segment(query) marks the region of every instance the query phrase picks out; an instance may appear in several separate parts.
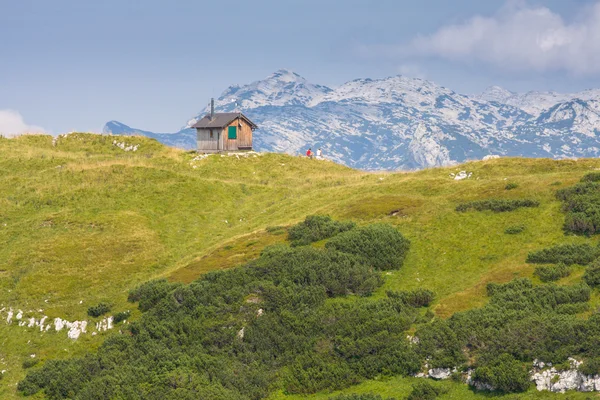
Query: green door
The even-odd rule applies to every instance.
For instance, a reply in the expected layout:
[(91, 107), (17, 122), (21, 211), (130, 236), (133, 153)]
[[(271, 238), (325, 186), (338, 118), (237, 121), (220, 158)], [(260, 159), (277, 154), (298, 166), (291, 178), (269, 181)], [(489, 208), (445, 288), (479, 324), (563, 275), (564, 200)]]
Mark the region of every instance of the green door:
[(237, 139), (237, 127), (235, 126), (229, 126), (228, 129), (228, 139)]

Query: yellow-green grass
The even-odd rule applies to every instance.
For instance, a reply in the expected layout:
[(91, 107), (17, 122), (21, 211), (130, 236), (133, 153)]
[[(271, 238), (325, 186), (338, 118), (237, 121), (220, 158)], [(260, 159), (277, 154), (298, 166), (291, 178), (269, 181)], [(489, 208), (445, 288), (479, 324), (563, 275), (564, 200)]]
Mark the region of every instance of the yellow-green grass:
[[(50, 136), (26, 136), (0, 141), (0, 304), (27, 311), (43, 309), (45, 315), (73, 320), (87, 318), (86, 308), (103, 300), (112, 304), (114, 312), (133, 308), (126, 301), (128, 289), (148, 280), (162, 277), (187, 283), (208, 271), (233, 267), (257, 256), (264, 246), (284, 240), (286, 234), (265, 232), (266, 227), (296, 223), (309, 214), (322, 213), (364, 224), (379, 221), (394, 224), (413, 243), (403, 269), (386, 274), (386, 284), (374, 296), (383, 296), (385, 291), (425, 287), (436, 292), (435, 311), (440, 317), (485, 304), (485, 285), (490, 281), (503, 282), (518, 276), (532, 277), (534, 267), (525, 263), (527, 252), (559, 243), (595, 241), (584, 237), (565, 236), (561, 229), (564, 218), (553, 192), (576, 182), (586, 173), (600, 167), (600, 160), (499, 159), (409, 173), (365, 173), (328, 162), (278, 154), (242, 157), (214, 155), (194, 162), (195, 154), (168, 148), (146, 138), (75, 134), (59, 139), (55, 146)], [(81, 354), (98, 346), (106, 335), (82, 335), (76, 342), (67, 338), (65, 332), (42, 332), (0, 322), (0, 369), (8, 370), (0, 382), (0, 398), (15, 397), (15, 385), (24, 375), (21, 362), (32, 353), (43, 360)], [(505, 213), (453, 211), (460, 202), (488, 198), (532, 198), (541, 201), (540, 207)], [(410, 388), (410, 379), (393, 378), (387, 384), (403, 393)], [(141, 145), (137, 152), (125, 152), (112, 144), (113, 140)], [(461, 169), (474, 173), (469, 180), (455, 181), (448, 175)], [(443, 383), (454, 387), (447, 396), (473, 395), (463, 386)], [(503, 230), (512, 225), (525, 225), (525, 232), (507, 236)], [(581, 268), (559, 283), (577, 280), (582, 274)], [(357, 389), (384, 384), (373, 381), (358, 385)], [(505, 191), (506, 182), (517, 182), (518, 188)], [(596, 293), (592, 301), (595, 307), (599, 302)]]

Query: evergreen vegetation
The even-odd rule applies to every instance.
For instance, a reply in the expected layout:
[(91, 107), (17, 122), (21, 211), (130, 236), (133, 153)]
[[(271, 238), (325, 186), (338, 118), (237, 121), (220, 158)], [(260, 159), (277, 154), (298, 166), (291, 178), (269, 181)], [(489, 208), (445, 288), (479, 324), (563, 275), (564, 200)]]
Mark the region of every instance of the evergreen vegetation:
[(570, 267), (563, 263), (558, 263), (560, 264), (549, 266), (540, 266), (535, 268), (534, 275), (539, 277), (542, 282), (553, 282), (570, 275), (571, 271)]
[[(279, 375), (281, 384), (288, 393), (312, 393), (327, 389), (339, 389), (379, 375), (396, 374), (407, 375), (420, 369), (422, 361), (406, 340), (406, 330), (420, 318), (418, 308), (430, 304), (432, 293), (425, 290), (393, 294), (383, 299), (346, 302), (326, 302), (328, 298), (352, 295), (367, 296), (382, 284), (381, 274), (366, 262), (374, 244), (373, 232), (393, 240), (384, 246), (396, 256), (404, 255), (408, 245), (401, 235), (391, 235), (392, 228), (378, 225), (356, 229), (360, 236), (350, 238), (349, 254), (330, 246), (325, 249), (279, 245), (265, 249), (260, 258), (240, 268), (208, 274), (188, 286), (155, 280), (130, 292), (130, 300), (139, 302), (139, 307), (144, 313), (141, 320), (128, 325), (128, 335), (113, 336), (98, 350), (98, 354), (68, 361), (49, 362), (41, 369), (33, 371), (18, 386), (23, 394), (33, 394), (42, 389), (52, 399), (75, 397), (87, 400), (94, 393), (103, 393), (108, 397), (144, 398), (191, 398), (200, 394), (217, 398), (262, 398), (270, 391), (273, 380)], [(72, 376), (72, 371), (83, 371)]]
[(456, 207), (456, 211), (463, 212), (471, 210), (481, 211), (490, 210), (494, 212), (504, 212), (513, 211), (519, 208), (528, 207), (539, 207), (539, 201), (530, 199), (489, 199), (487, 200), (483, 200), (473, 201), (461, 204)]
[(563, 210), (566, 214), (564, 226), (565, 231), (576, 234), (589, 235), (595, 234), (600, 232), (600, 185), (599, 178), (600, 174), (596, 173), (591, 173), (584, 176), (579, 183), (574, 186), (557, 191), (556, 197), (563, 202)]
[(385, 224), (373, 224), (368, 226), (357, 228), (347, 232), (338, 235), (330, 240), (326, 244), (326, 248), (356, 255), (366, 264), (370, 265), (379, 270), (399, 269), (403, 263), (411, 243), (399, 233), (396, 229), (389, 225)]
[(304, 221), (292, 227), (288, 231), (289, 238), (292, 246), (298, 246), (305, 245), (335, 236), (339, 233), (347, 231), (353, 228), (355, 224), (349, 221), (344, 222), (334, 221), (330, 216), (320, 215), (313, 215), (311, 216), (307, 216)]
[(534, 252), (528, 254), (526, 262), (531, 263), (544, 264), (561, 263), (569, 266), (574, 264), (585, 265), (590, 263), (600, 256), (600, 248), (586, 243), (584, 244), (570, 244), (560, 245)]

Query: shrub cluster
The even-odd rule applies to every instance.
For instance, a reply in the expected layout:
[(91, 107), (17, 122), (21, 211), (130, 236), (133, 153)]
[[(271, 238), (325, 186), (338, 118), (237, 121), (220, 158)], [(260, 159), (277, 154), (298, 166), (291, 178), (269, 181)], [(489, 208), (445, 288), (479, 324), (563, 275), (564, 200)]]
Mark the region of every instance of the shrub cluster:
[(342, 394), (334, 397), (330, 397), (329, 400), (397, 400), (394, 398), (384, 398), (381, 396), (376, 394), (372, 394), (368, 393), (370, 394)]
[(393, 226), (386, 224), (373, 224), (363, 227), (357, 228), (347, 232), (342, 233), (329, 240), (326, 244), (326, 248), (329, 249), (358, 256), (364, 262), (379, 270), (399, 269), (403, 263), (409, 248), (410, 244), (409, 240), (405, 238)]
[(403, 291), (399, 292), (391, 291), (386, 291), (387, 296), (395, 299), (399, 299), (406, 304), (415, 307), (428, 307), (432, 301), (434, 297), (434, 293), (429, 290), (420, 288), (413, 291)]
[(564, 231), (572, 233), (586, 235), (592, 235), (600, 232), (600, 183), (597, 179), (598, 173), (585, 175), (581, 182), (571, 187), (556, 191), (556, 197), (563, 202), (563, 210), (566, 214), (564, 226)]
[(117, 324), (128, 319), (130, 316), (130, 311), (125, 311), (123, 312), (119, 312), (114, 315), (113, 321), (116, 325)]
[(585, 175), (584, 176), (581, 180), (581, 182), (600, 182), (600, 173), (598, 172), (593, 172)]
[(518, 184), (514, 183), (509, 183), (505, 186), (505, 190), (512, 190), (517, 188), (518, 186)]
[(571, 272), (571, 268), (563, 263), (558, 263), (560, 264), (549, 266), (540, 266), (535, 268), (534, 275), (539, 277), (542, 282), (551, 282), (556, 281), (562, 278), (569, 276)]
[[(351, 236), (326, 249), (279, 245), (265, 249), (259, 258), (239, 268), (209, 273), (189, 285), (173, 284), (164, 280), (152, 281), (131, 291), (129, 299), (138, 303), (142, 314), (141, 319), (121, 328), (127, 334), (110, 336), (94, 355), (67, 360), (46, 362), (42, 368), (30, 371), (17, 388), (24, 394), (31, 395), (43, 390), (49, 399), (77, 398), (188, 399), (203, 398), (221, 400), (266, 398), (275, 382), (288, 393), (313, 393), (318, 391), (340, 389), (367, 379), (390, 374), (408, 375), (420, 370), (423, 361), (406, 338), (406, 331), (421, 318), (419, 307), (429, 303), (433, 295), (427, 291), (402, 292), (379, 299), (362, 299), (383, 284), (382, 276), (368, 260), (372, 258), (397, 266), (408, 248), (408, 243), (395, 229), (379, 226), (356, 229), (358, 236)], [(353, 301), (331, 302), (326, 299), (355, 294)], [(390, 259), (374, 257), (372, 252), (382, 250), (393, 253)], [(393, 250), (394, 243), (402, 248), (401, 254)]]
[(354, 223), (349, 221), (343, 222), (333, 220), (330, 216), (322, 215), (313, 215), (305, 218), (303, 222), (291, 227), (288, 231), (288, 236), (292, 246), (300, 246), (305, 245), (335, 236), (339, 233), (351, 230), (355, 225)]
[(525, 366), (509, 354), (502, 354), (502, 355), (483, 366), (476, 368), (472, 376), (474, 380), (490, 385), (497, 390), (505, 393), (522, 392), (527, 390), (530, 385), (529, 375)]
[(494, 212), (504, 212), (513, 211), (519, 208), (528, 207), (538, 207), (540, 203), (536, 200), (528, 199), (490, 199), (486, 200), (474, 201), (460, 204), (456, 207), (456, 211), (463, 212), (473, 209), (479, 211), (490, 210)]
[(87, 314), (92, 317), (98, 317), (107, 313), (111, 310), (111, 306), (107, 303), (101, 302), (95, 306), (89, 307), (87, 311)]
[(559, 245), (534, 252), (528, 254), (526, 262), (530, 263), (545, 264), (554, 264), (563, 263), (567, 265), (579, 264), (580, 265), (586, 265), (597, 259), (600, 255), (600, 248), (586, 243), (584, 244), (571, 244)]
[(600, 287), (600, 262), (596, 261), (591, 265), (587, 267), (583, 277), (583, 280), (591, 287)]

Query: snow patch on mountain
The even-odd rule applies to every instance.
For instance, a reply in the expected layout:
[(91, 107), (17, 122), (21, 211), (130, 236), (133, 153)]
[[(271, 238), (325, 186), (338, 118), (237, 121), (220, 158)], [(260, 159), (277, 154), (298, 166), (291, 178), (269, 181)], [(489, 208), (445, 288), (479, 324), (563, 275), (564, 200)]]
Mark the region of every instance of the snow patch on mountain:
[[(370, 170), (414, 169), (453, 164), (490, 155), (563, 158), (599, 156), (600, 142), (597, 135), (600, 128), (600, 90), (595, 89), (573, 94), (542, 92), (515, 93), (497, 86), (490, 87), (480, 95), (465, 96), (426, 80), (397, 76), (380, 79), (359, 79), (348, 82), (334, 89), (311, 83), (296, 73), (288, 70), (279, 70), (266, 78), (243, 86), (235, 85), (225, 90), (215, 103), (216, 112), (241, 111), (260, 126), (254, 136), (254, 149), (302, 155), (308, 147), (322, 148), (326, 157), (355, 168)], [(105, 125), (104, 132), (123, 135), (140, 134), (154, 138), (168, 145), (191, 149), (195, 148), (195, 130), (185, 128), (174, 134), (159, 134), (135, 129), (114, 120)], [(189, 122), (195, 121), (209, 111), (207, 107)]]

